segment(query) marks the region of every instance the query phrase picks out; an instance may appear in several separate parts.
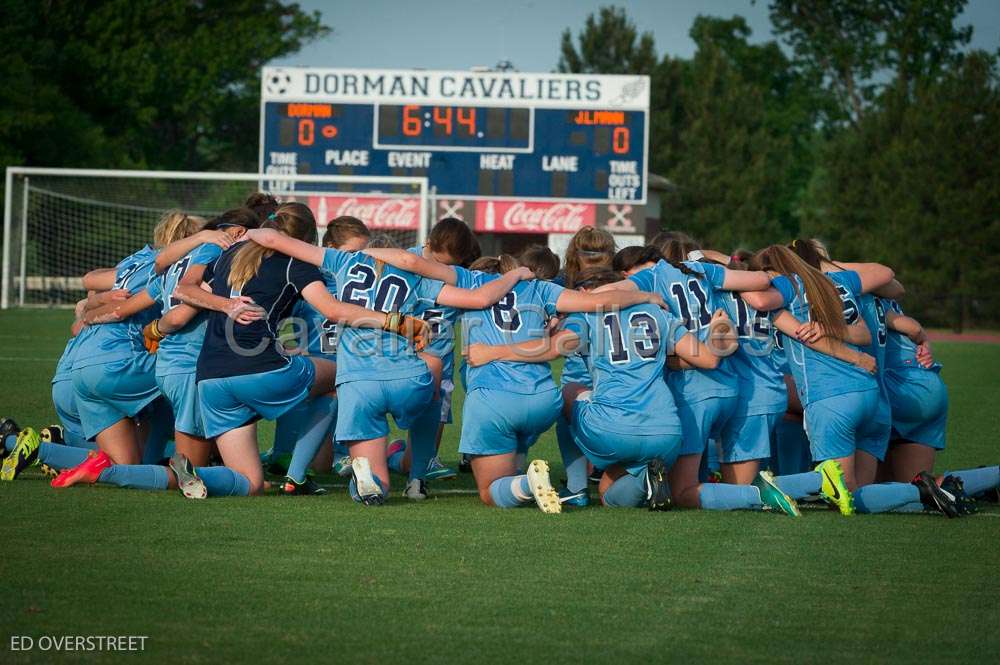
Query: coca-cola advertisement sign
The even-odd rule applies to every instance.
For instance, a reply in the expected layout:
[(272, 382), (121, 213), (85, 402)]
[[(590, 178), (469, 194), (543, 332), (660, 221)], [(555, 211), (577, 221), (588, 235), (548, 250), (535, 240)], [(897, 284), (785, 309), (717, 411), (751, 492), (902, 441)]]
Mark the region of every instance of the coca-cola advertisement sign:
[(508, 233), (574, 233), (584, 226), (595, 226), (596, 206), (592, 204), (563, 202), (495, 201), (477, 201), (476, 207), (475, 230), (481, 232)]
[(402, 198), (358, 195), (354, 196), (332, 195), (330, 196), (310, 196), (308, 204), (315, 216), (319, 226), (325, 226), (329, 220), (342, 216), (351, 216), (360, 219), (371, 229), (408, 230), (415, 230), (419, 228), (420, 216), (420, 198)]

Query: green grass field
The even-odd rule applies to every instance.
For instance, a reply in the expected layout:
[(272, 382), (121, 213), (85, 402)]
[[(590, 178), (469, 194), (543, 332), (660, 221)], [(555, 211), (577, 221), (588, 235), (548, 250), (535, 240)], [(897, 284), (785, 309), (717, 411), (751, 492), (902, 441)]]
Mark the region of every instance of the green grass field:
[[(3, 522), (0, 550), (0, 663), (95, 658), (95, 654), (11, 653), (9, 635), (147, 635), (143, 660), (195, 662), (583, 662), (735, 661), (739, 662), (994, 662), (1000, 649), (1000, 513), (994, 508), (961, 521), (930, 515), (841, 516), (812, 509), (800, 521), (768, 514), (683, 511), (660, 513), (592, 508), (549, 517), (534, 509), (502, 510), (484, 508), (471, 493), (443, 492), (418, 505), (397, 497), (380, 510), (356, 506), (341, 488), (327, 497), (185, 500), (177, 493), (149, 493), (94, 486), (56, 492), (34, 470), (0, 487)], [(951, 396), (949, 448), (939, 459), (938, 470), (998, 462), (1000, 345), (937, 344)], [(70, 313), (32, 310), (0, 313), (0, 413), (37, 427), (55, 422), (48, 381), (66, 338)], [(552, 462), (554, 479), (562, 473), (552, 431), (531, 452)], [(444, 461), (456, 461), (457, 427), (451, 427), (442, 450)], [(431, 491), (472, 489), (471, 477), (433, 485)], [(264, 447), (272, 430), (261, 428)]]

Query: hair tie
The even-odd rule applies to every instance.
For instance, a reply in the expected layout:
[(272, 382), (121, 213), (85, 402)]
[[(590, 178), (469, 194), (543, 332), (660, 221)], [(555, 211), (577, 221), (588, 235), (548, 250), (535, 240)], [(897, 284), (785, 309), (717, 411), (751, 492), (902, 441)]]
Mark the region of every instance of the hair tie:
[(266, 220), (268, 221), (272, 221), (277, 219), (277, 214), (276, 212), (272, 212), (267, 216)]

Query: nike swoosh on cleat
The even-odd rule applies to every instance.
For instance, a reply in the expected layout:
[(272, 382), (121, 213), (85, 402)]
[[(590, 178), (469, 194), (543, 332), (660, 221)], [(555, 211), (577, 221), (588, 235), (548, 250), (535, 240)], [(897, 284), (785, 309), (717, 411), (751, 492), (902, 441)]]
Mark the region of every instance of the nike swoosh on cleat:
[(827, 470), (824, 469), (823, 473), (825, 477), (833, 489), (833, 500), (838, 501), (841, 496), (836, 484), (830, 476)]

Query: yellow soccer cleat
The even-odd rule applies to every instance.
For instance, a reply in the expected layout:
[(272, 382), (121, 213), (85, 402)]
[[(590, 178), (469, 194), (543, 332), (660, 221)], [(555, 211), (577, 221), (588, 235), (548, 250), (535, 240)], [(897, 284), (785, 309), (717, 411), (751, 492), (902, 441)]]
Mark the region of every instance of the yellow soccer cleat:
[(835, 460), (830, 459), (823, 462), (815, 467), (815, 471), (822, 476), (821, 495), (829, 504), (837, 507), (842, 515), (850, 516), (855, 514), (853, 496), (846, 486), (843, 471), (839, 463)]
[(7, 481), (12, 481), (25, 469), (38, 462), (38, 452), (40, 444), (40, 438), (37, 432), (31, 428), (24, 428), (17, 436), (17, 442), (14, 448), (3, 461), (0, 471), (0, 480)]
[(561, 503), (558, 494), (552, 486), (549, 474), (549, 467), (546, 461), (536, 459), (529, 464), (526, 473), (531, 492), (539, 508), (543, 513), (552, 514), (561, 513)]

